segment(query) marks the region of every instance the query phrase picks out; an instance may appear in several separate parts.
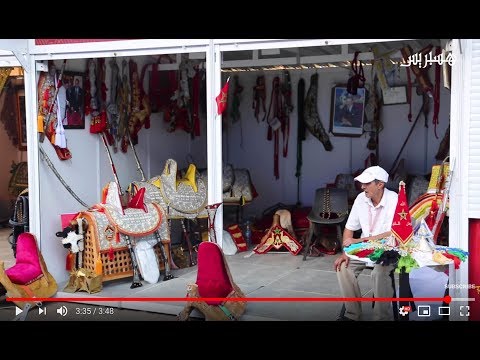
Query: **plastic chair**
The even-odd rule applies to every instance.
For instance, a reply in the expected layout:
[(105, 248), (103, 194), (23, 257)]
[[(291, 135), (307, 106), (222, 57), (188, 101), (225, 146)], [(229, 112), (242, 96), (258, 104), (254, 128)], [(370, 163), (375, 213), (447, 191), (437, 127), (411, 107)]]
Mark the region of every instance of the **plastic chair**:
[(346, 189), (328, 188), (320, 188), (316, 190), (314, 203), (311, 211), (307, 217), (309, 221), (309, 228), (307, 236), (305, 250), (303, 260), (305, 260), (309, 251), (312, 239), (315, 233), (315, 225), (332, 225), (336, 227), (337, 239), (339, 245), (341, 243), (342, 235), (342, 225), (348, 217), (348, 192)]

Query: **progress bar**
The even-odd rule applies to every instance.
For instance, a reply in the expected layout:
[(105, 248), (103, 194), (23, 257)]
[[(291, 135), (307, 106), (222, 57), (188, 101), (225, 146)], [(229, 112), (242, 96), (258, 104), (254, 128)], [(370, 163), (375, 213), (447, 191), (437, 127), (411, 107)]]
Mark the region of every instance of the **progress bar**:
[(475, 298), (465, 298), (455, 297), (450, 299), (452, 300), (450, 301), (455, 302), (461, 302), (459, 301), (466, 302), (464, 301), (472, 302), (476, 300)]
[[(407, 298), (393, 297), (386, 298), (374, 297), (349, 298), (339, 297), (269, 297), (223, 298), (204, 298), (182, 297), (66, 297), (44, 298), (21, 298), (7, 297), (6, 301), (19, 302), (77, 302), (81, 301), (110, 302), (114, 301), (125, 302), (215, 302), (222, 302), (226, 301), (233, 302), (370, 302), (374, 301), (389, 302), (395, 301), (404, 302), (416, 301), (433, 302), (443, 302), (448, 304), (454, 299), (447, 295), (444, 297), (411, 297)], [(455, 301), (464, 301), (468, 298), (455, 298)]]

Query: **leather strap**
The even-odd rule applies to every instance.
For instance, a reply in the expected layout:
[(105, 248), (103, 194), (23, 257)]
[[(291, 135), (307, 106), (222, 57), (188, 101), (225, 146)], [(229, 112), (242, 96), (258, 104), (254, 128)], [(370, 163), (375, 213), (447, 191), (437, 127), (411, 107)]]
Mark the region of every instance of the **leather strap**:
[(223, 305), (218, 305), (221, 310), (222, 310), (229, 320), (233, 321), (237, 320), (236, 319), (228, 309)]
[[(267, 116), (267, 119), (270, 121), (276, 117), (279, 121), (282, 117), (281, 111), (282, 107), (281, 101), (282, 102), (280, 90), (280, 80), (277, 75), (272, 82), (272, 88), (271, 99)], [(279, 129), (273, 130), (269, 123), (268, 129), (267, 140), (269, 141), (274, 140), (274, 173), (275, 179), (279, 179), (279, 165), (278, 161), (279, 153)]]
[(298, 83), (297, 88), (297, 117), (298, 121), (297, 132), (297, 156), (296, 171), (295, 175), (297, 178), (297, 204), (300, 204), (300, 181), (301, 171), (303, 163), (302, 152), (302, 143), (306, 138), (305, 130), (304, 113), (305, 86), (305, 82), (303, 78), (301, 78)]
[(192, 80), (192, 113), (193, 129), (192, 136), (200, 136), (200, 127), (199, 110), (200, 88), (201, 77), (200, 72), (197, 68), (195, 74)]
[[(440, 81), (441, 71), (441, 66), (438, 61), (435, 66), (435, 81), (433, 98), (434, 100), (434, 108), (433, 117), (434, 133), (436, 138), (439, 139), (437, 132), (437, 126), (439, 123), (440, 100), (440, 85), (441, 79)], [(442, 53), (442, 47), (436, 47), (435, 58), (438, 58)]]
[(266, 99), (266, 95), (265, 76), (258, 76), (256, 81), (256, 85), (253, 89), (253, 102), (252, 107), (254, 110), (254, 114), (258, 123), (259, 121), (260, 106), (264, 114), (262, 121), (266, 121), (265, 120), (267, 114), (265, 104)]
[(407, 101), (409, 105), (408, 121), (412, 123), (412, 83), (410, 70), (407, 66), (406, 70), (407, 78)]
[(282, 85), (283, 104), (282, 108), (283, 112), (282, 123), (283, 147), (283, 158), (287, 157), (288, 153), (289, 134), (290, 126), (290, 119), (289, 115), (293, 107), (291, 103), (291, 93), (292, 95), (291, 86), (290, 76), (287, 70), (284, 73), (284, 81)]

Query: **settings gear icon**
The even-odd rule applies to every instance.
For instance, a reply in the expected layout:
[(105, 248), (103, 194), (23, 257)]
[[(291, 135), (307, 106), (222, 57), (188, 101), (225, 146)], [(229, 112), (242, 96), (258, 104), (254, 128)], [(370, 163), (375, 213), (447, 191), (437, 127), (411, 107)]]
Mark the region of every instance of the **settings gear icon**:
[(408, 315), (409, 310), (407, 306), (407, 308), (404, 306), (403, 306), (399, 308), (399, 313), (401, 316), (405, 316)]

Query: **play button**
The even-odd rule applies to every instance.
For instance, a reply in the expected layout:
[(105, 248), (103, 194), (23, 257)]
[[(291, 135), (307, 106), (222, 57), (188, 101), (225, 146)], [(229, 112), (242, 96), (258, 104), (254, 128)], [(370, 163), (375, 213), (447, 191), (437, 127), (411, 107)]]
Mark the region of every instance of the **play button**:
[(15, 311), (15, 315), (17, 316), (23, 312), (23, 310), (21, 308), (17, 307), (16, 307)]

